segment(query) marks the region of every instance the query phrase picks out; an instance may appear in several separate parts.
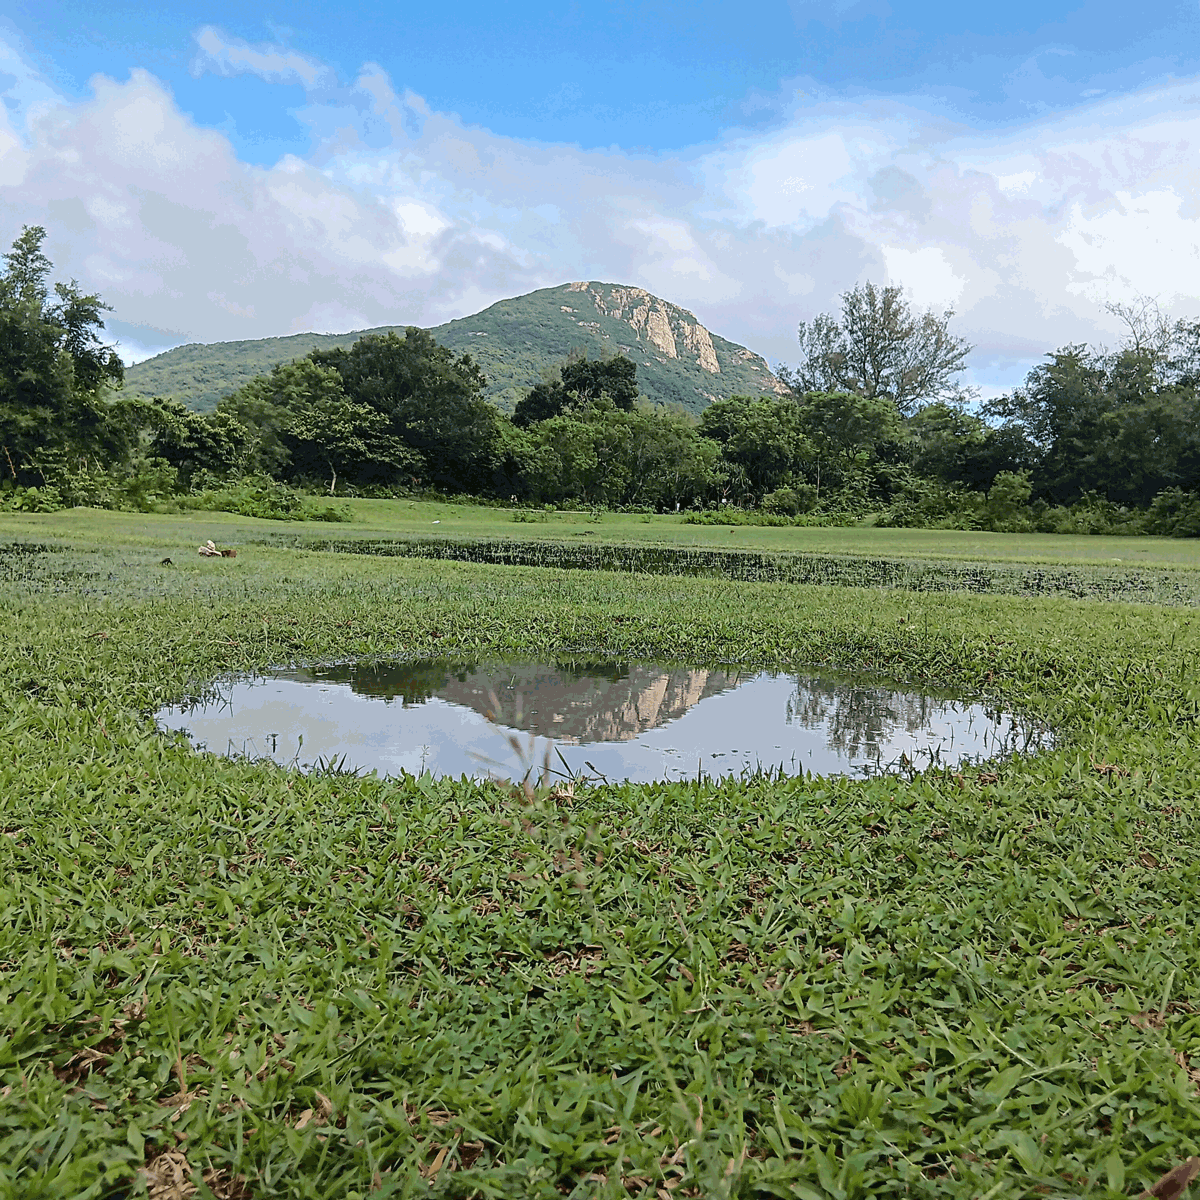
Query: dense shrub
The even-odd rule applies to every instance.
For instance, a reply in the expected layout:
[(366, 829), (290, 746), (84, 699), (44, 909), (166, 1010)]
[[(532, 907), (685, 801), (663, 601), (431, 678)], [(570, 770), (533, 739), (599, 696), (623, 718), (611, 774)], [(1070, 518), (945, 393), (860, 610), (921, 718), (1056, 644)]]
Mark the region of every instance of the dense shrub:
[(753, 525), (758, 526), (790, 526), (797, 523), (794, 518), (778, 514), (756, 510), (747, 510), (731, 506), (689, 513), (684, 517), (684, 523), (696, 525), (717, 526)]
[(33, 486), (28, 487), (14, 486), (7, 479), (0, 487), (0, 510), (5, 511), (36, 513), (53, 512), (65, 507), (58, 489), (48, 486), (41, 487)]
[(815, 487), (806, 483), (800, 483), (793, 486), (786, 486), (778, 488), (763, 497), (762, 508), (765, 512), (792, 517), (812, 511), (817, 502), (818, 494)]
[(179, 498), (181, 508), (208, 511), (223, 511), (256, 518), (292, 521), (310, 520), (340, 522), (351, 520), (350, 510), (321, 502), (318, 498), (305, 495), (268, 477), (254, 476), (217, 486), (211, 486)]
[(877, 516), (876, 526), (890, 528), (928, 528), (979, 529), (985, 498), (982, 493), (969, 490), (958, 484), (947, 484), (936, 480), (913, 477), (888, 507)]
[(1177, 537), (1200, 537), (1200, 493), (1184, 491), (1178, 487), (1161, 491), (1152, 502), (1146, 516), (1146, 532)]

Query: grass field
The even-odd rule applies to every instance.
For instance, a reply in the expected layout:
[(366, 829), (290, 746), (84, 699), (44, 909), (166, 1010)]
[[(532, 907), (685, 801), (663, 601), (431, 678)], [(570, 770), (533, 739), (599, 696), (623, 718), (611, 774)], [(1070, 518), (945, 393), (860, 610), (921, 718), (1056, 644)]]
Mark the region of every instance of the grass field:
[(1200, 539), (1081, 536), (871, 528), (795, 528), (684, 525), (681, 516), (575, 512), (529, 513), (530, 520), (514, 520), (514, 510), (423, 501), (339, 499), (336, 504), (351, 511), (352, 522), (330, 526), (251, 520), (223, 513), (195, 512), (177, 516), (145, 516), (80, 509), (56, 514), (0, 516), (0, 535), (110, 537), (132, 543), (194, 549), (197, 541), (215, 537), (234, 545), (271, 536), (353, 538), (408, 537), (503, 538), (663, 545), (668, 546), (958, 561), (1112, 565), (1200, 569)]
[[(1200, 619), (1194, 607), (510, 567), (325, 553), (266, 543), (286, 528), (224, 517), (150, 518), (80, 512), (0, 521), (0, 1196), (419, 1196), (1132, 1196), (1196, 1148), (1200, 1130), (1200, 939), (1197, 935)], [(991, 697), (1052, 722), (1060, 742), (1035, 758), (916, 778), (747, 780), (522, 792), (462, 780), (306, 775), (197, 754), (154, 733), (151, 711), (223, 672), (355, 656), (482, 655), (523, 651), (849, 669)], [(935, 545), (875, 530), (717, 530), (603, 517), (594, 537), (763, 538), (758, 548), (806, 550), (881, 555), (979, 559), (978, 535), (949, 534)], [(539, 533), (502, 512), (392, 506), (336, 531), (403, 536), (436, 519), (466, 538)], [(1055, 558), (1046, 538), (988, 543), (992, 560), (1087, 563), (1088, 547), (1143, 547), (1169, 575), (1198, 566), (1191, 543), (1078, 538), (1079, 558)], [(194, 545), (208, 536), (240, 546), (236, 560), (199, 560)], [(10, 548), (13, 540), (52, 545), (46, 554)]]

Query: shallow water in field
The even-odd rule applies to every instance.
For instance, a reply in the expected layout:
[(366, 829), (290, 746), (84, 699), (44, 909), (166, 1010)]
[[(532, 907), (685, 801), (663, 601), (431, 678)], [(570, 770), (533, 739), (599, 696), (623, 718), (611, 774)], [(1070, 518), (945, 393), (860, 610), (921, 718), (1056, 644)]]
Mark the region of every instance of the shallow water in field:
[(963, 762), (1037, 748), (1049, 742), (1044, 730), (985, 705), (831, 677), (735, 668), (676, 667), (644, 662), (533, 662), (494, 663), (405, 662), (328, 666), (219, 681), (199, 703), (164, 708), (156, 716), (163, 730), (184, 730), (199, 748), (304, 767), (331, 767), (393, 775), (428, 771), (436, 775), (520, 778), (530, 769), (610, 780), (651, 781), (770, 772), (862, 775)]

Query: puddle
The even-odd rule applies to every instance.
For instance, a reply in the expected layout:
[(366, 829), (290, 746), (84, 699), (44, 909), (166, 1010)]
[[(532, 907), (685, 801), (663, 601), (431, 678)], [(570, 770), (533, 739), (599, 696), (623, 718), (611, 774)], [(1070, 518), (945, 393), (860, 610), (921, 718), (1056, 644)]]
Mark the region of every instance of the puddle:
[(600, 662), (454, 664), (442, 661), (320, 667), (218, 682), (202, 703), (164, 708), (156, 715), (161, 729), (185, 731), (198, 748), (307, 768), (325, 766), (395, 775), (404, 772), (520, 778), (533, 763), (540, 772), (549, 751), (552, 771), (615, 781), (673, 780), (767, 772), (868, 775), (888, 770), (947, 765), (1039, 748), (1050, 741), (1042, 729), (984, 705), (828, 677), (730, 668), (682, 668), (651, 664)]

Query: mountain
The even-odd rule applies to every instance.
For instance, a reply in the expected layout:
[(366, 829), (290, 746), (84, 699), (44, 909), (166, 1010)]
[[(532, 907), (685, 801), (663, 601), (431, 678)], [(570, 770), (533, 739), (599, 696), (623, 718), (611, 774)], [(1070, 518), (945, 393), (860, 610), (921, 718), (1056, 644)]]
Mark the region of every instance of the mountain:
[[(595, 282), (574, 282), (501, 301), (478, 313), (430, 329), (436, 340), (458, 353), (470, 353), (488, 377), (487, 396), (508, 412), (545, 371), (560, 365), (572, 350), (584, 350), (591, 358), (623, 352), (637, 364), (640, 392), (653, 403), (675, 404), (697, 414), (714, 400), (736, 394), (785, 393), (762, 357), (707, 330), (692, 313), (638, 288)], [(172, 396), (198, 411), (211, 411), (219, 399), (277, 363), (303, 356), (314, 348), (348, 347), (365, 334), (404, 332), (404, 326), (388, 326), (342, 334), (299, 334), (285, 337), (178, 347), (126, 369), (126, 391), (143, 396)]]

